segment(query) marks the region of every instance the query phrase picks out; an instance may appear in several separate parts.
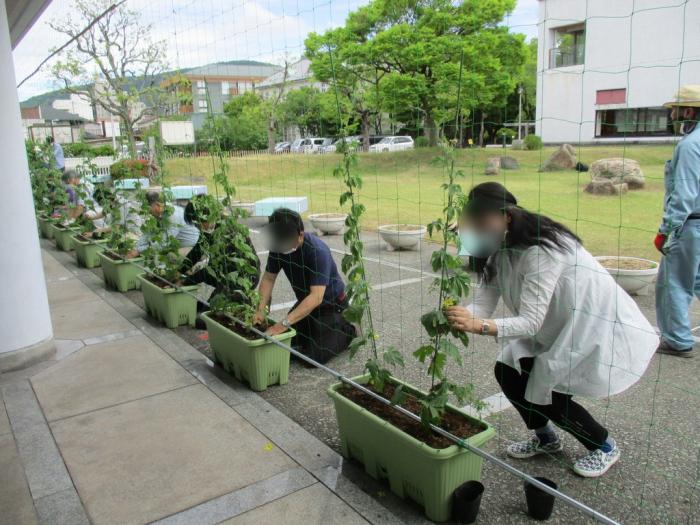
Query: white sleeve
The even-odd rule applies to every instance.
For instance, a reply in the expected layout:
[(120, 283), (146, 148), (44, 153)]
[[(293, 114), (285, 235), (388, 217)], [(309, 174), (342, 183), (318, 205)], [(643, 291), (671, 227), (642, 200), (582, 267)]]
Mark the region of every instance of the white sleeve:
[(537, 247), (526, 251), (518, 268), (518, 277), (522, 282), (518, 315), (494, 320), (498, 330), (498, 337), (533, 337), (540, 331), (554, 293), (555, 288), (565, 266), (551, 250)]
[(492, 316), (496, 309), (499, 299), (501, 295), (500, 288), (496, 282), (496, 279), (489, 283), (485, 283), (483, 277), (480, 283), (475, 287), (472, 288), (471, 297), (471, 302), (467, 305), (467, 309), (477, 318), (488, 319)]

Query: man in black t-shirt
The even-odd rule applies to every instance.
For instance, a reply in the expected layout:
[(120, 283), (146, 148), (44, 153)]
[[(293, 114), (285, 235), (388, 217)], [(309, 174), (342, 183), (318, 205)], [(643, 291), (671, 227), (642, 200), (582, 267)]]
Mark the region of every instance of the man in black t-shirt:
[(298, 334), (291, 343), (295, 348), (322, 364), (345, 350), (356, 334), (354, 326), (346, 321), (341, 314), (347, 307), (345, 287), (327, 245), (314, 234), (304, 232), (303, 222), (299, 214), (291, 210), (283, 208), (277, 210), (270, 216), (267, 231), (270, 244), (270, 252), (260, 286), (261, 303), (255, 320), (259, 322), (265, 319), (265, 310), (269, 305), (276, 278), (281, 270), (286, 275), (298, 300), (284, 320), (267, 329), (268, 335), (278, 335), (292, 326)]

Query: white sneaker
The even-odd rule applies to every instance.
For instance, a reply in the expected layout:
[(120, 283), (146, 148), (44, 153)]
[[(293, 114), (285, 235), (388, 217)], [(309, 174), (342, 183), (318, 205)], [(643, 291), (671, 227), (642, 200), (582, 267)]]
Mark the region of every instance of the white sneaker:
[(563, 447), (560, 439), (557, 437), (556, 441), (553, 441), (544, 445), (540, 445), (540, 440), (536, 435), (525, 441), (513, 443), (507, 446), (506, 451), (510, 457), (518, 459), (525, 459), (533, 457), (540, 454), (550, 454), (562, 451)]
[(615, 443), (614, 449), (607, 453), (599, 449), (590, 452), (586, 455), (580, 458), (574, 463), (573, 468), (574, 472), (581, 476), (591, 478), (599, 477), (606, 473), (620, 458), (620, 451)]

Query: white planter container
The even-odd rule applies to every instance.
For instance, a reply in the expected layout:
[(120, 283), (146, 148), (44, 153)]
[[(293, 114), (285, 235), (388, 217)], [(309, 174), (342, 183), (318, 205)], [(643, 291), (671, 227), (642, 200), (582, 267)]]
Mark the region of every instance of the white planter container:
[(421, 225), (401, 224), (396, 224), (392, 225), (385, 225), (379, 226), (379, 232), (383, 240), (388, 243), (390, 251), (396, 249), (412, 249), (418, 245), (427, 232), (427, 228)]
[[(641, 258), (619, 256), (598, 256), (596, 258), (626, 292), (632, 295), (648, 295), (657, 276), (659, 266), (657, 262)], [(626, 268), (625, 265), (635, 261), (646, 263), (650, 267), (643, 269), (636, 269)]]
[(255, 207), (255, 203), (251, 202), (233, 201), (231, 204), (231, 208), (240, 209), (244, 211), (248, 217), (254, 216)]
[(322, 234), (334, 235), (342, 233), (345, 226), (346, 214), (332, 213), (323, 213), (319, 214), (312, 214), (308, 216), (314, 228)]

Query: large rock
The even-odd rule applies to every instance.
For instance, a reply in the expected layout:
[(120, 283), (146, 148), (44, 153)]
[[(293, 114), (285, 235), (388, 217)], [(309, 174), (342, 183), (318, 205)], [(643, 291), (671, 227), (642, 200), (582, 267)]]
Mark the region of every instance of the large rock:
[(560, 148), (551, 155), (540, 168), (540, 172), (547, 172), (574, 169), (577, 163), (576, 153), (573, 147), (568, 144), (563, 144)]
[(629, 189), (638, 189), (644, 187), (645, 181), (644, 175), (638, 162), (634, 160), (625, 158), (609, 158), (595, 161), (590, 168), (591, 176), (593, 181), (600, 180), (609, 180), (614, 184), (620, 184), (624, 183), (628, 185)]
[(500, 157), (491, 157), (487, 159), (485, 167), (485, 175), (491, 175), (489, 176), (499, 175), (501, 167), (501, 161)]
[(597, 195), (618, 195), (626, 193), (629, 188), (627, 183), (615, 183), (609, 179), (594, 179), (589, 183), (585, 189), (586, 192)]
[(515, 158), (507, 156), (500, 157), (500, 168), (506, 170), (515, 170), (519, 169), (519, 163)]

